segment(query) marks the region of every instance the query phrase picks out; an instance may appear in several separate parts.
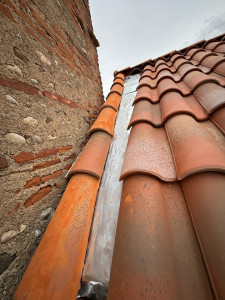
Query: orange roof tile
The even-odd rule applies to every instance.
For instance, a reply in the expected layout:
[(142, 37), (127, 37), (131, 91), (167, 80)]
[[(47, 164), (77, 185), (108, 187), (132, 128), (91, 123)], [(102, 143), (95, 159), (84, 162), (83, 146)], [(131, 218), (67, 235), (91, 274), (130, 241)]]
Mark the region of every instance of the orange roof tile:
[(101, 178), (103, 172), (106, 159), (111, 141), (111, 137), (108, 133), (101, 131), (94, 131), (89, 140), (75, 163), (69, 171), (67, 177), (68, 181), (74, 174), (80, 173), (84, 173), (91, 174), (97, 177), (97, 178)]
[(92, 126), (90, 130), (89, 129), (89, 134), (99, 130), (102, 131), (106, 132), (112, 136), (113, 136), (114, 126), (115, 120), (117, 113), (115, 110), (109, 107), (104, 107), (106, 108), (102, 109), (98, 117), (95, 122)]
[[(121, 176), (124, 181), (109, 286), (108, 299), (124, 298), (186, 299), (213, 299), (211, 288), (217, 299), (225, 299), (225, 290), (223, 282), (225, 275), (225, 240), (224, 235), (225, 225), (223, 213), (225, 209), (225, 62), (225, 34), (206, 42), (202, 41), (180, 51), (175, 51), (158, 58), (124, 70), (124, 75), (130, 75), (134, 69), (140, 69), (140, 79), (133, 105), (134, 109), (128, 128), (132, 127), (124, 159)], [(201, 251), (203, 260), (195, 255)], [(184, 263), (188, 256), (188, 265)], [(194, 274), (195, 280), (189, 274)]]

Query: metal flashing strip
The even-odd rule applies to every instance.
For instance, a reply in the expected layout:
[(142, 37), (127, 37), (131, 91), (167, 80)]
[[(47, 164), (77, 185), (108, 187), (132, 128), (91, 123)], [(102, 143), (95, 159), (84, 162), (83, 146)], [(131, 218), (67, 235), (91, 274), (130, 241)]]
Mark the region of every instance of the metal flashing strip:
[(92, 285), (92, 281), (102, 284), (102, 286), (98, 286), (98, 290), (107, 290), (110, 274), (115, 238), (122, 187), (122, 183), (119, 179), (122, 165), (129, 135), (127, 128), (133, 109), (132, 104), (136, 94), (129, 91), (134, 89), (134, 84), (129, 84), (135, 81), (137, 87), (139, 76), (141, 75), (137, 74), (135, 75), (127, 76), (125, 80), (124, 93), (123, 93), (115, 125), (114, 134), (105, 167), (97, 199), (89, 245), (82, 277), (83, 284), (78, 297), (84, 297), (96, 299), (96, 284)]

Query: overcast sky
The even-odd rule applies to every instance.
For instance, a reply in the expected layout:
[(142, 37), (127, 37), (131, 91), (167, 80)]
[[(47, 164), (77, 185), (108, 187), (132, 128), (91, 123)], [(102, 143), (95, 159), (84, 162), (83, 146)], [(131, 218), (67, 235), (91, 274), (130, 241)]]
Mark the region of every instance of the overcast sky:
[(103, 84), (104, 96), (107, 96), (113, 80), (113, 72), (124, 68), (138, 64), (150, 58), (155, 58), (176, 49), (178, 50), (202, 39), (208, 39), (225, 32), (225, 0), (169, 0), (119, 0), (90, 0), (90, 5), (94, 31), (100, 43), (98, 50), (100, 68)]

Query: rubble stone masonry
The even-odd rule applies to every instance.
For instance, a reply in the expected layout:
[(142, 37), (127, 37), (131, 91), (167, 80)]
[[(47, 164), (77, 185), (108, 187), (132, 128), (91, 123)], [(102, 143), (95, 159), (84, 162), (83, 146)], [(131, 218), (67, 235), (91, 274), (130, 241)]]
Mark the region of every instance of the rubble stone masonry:
[(0, 132), (1, 141), (0, 158), (0, 191), (1, 195), (0, 222), (0, 299), (5, 300), (12, 299), (13, 294), (45, 230), (66, 186), (65, 174), (81, 151), (87, 139), (87, 132), (98, 115), (100, 107), (103, 103), (102, 85), (99, 70), (97, 53), (96, 49), (98, 42), (93, 32), (88, 0), (0, 0), (0, 98), (1, 107), (0, 112), (1, 121)]

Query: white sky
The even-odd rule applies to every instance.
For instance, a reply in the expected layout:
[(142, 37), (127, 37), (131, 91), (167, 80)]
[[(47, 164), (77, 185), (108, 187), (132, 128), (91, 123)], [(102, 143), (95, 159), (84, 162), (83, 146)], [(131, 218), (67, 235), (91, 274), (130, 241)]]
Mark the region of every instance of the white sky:
[(111, 1), (107, 0), (90, 0), (90, 5), (93, 24), (95, 34), (100, 43), (98, 50), (99, 62), (103, 85), (104, 96), (106, 97), (110, 89), (113, 79), (113, 71), (125, 68), (129, 66), (133, 66), (151, 58), (153, 59), (173, 50), (178, 50), (202, 39), (208, 39), (225, 32), (225, 0), (172, 0), (168, 1), (164, 0), (115, 0)]

